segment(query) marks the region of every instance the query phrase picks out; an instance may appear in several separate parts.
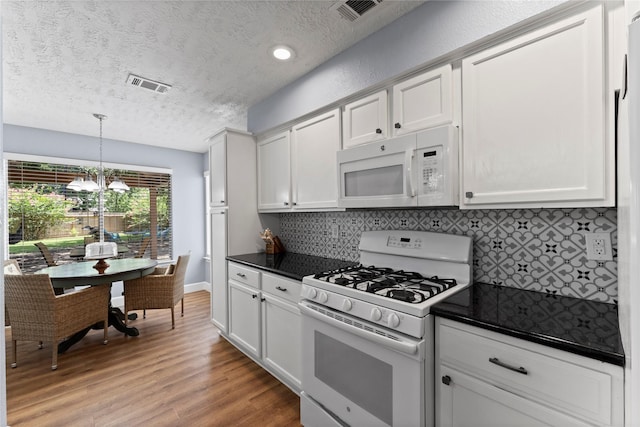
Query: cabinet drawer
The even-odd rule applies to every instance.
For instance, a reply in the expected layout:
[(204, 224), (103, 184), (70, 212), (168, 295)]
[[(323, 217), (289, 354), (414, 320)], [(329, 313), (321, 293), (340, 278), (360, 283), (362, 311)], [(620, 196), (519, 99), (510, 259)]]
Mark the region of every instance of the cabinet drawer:
[(257, 271), (239, 265), (234, 263), (228, 263), (228, 279), (236, 281), (258, 289), (260, 288), (260, 273)]
[(440, 364), (459, 369), (498, 387), (524, 397), (564, 411), (581, 418), (586, 418), (601, 425), (609, 425), (613, 424), (612, 413), (616, 408), (614, 388), (621, 384), (622, 373), (614, 366), (544, 346), (469, 326), (440, 320), (438, 330), (438, 355)]
[(267, 292), (273, 295), (287, 300), (297, 304), (300, 297), (301, 287), (301, 283), (296, 281), (286, 279), (275, 275), (271, 275), (267, 273), (263, 273), (262, 284), (262, 288), (264, 292)]

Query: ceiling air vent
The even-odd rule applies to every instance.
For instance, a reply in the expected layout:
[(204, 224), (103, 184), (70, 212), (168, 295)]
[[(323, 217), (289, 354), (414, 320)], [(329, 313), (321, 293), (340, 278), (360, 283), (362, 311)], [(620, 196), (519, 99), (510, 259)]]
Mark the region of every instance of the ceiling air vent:
[(330, 9), (335, 10), (345, 19), (352, 22), (353, 22), (361, 18), (364, 14), (380, 4), (384, 0), (349, 0), (336, 3)]
[(163, 94), (167, 92), (172, 87), (166, 84), (151, 80), (137, 75), (129, 74), (127, 81), (127, 84), (135, 86), (140, 87), (159, 93)]

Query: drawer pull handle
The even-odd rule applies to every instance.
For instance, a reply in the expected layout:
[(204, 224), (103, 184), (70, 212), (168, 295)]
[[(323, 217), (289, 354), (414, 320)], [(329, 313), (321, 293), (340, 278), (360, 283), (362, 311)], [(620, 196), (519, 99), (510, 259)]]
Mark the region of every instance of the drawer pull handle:
[(287, 289), (280, 286), (276, 286), (276, 289), (280, 291), (285, 292), (287, 291)]
[(242, 278), (246, 278), (246, 275), (242, 273), (236, 273), (237, 275), (238, 276)]
[(521, 374), (527, 375), (529, 373), (528, 372), (525, 368), (521, 367), (516, 367), (505, 363), (500, 361), (498, 358), (489, 358), (489, 362), (499, 366), (510, 370)]

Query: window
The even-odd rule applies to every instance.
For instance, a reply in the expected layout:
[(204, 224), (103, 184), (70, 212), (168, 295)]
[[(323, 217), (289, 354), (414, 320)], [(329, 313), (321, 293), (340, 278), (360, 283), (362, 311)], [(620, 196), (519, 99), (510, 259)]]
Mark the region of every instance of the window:
[[(97, 181), (97, 167), (66, 164), (60, 159), (55, 159), (58, 163), (9, 159), (7, 163), (7, 228), (10, 259), (17, 259), (24, 272), (33, 272), (47, 266), (46, 259), (34, 243), (43, 242), (48, 247), (56, 264), (75, 262), (82, 259), (84, 245), (99, 238), (99, 191), (72, 190), (69, 185), (74, 179)], [(118, 168), (104, 167), (105, 187), (118, 178), (129, 187), (128, 191), (104, 189), (104, 240), (118, 242), (120, 257), (144, 257), (162, 260), (172, 258), (171, 213), (171, 174), (154, 171), (134, 170), (118, 166)]]

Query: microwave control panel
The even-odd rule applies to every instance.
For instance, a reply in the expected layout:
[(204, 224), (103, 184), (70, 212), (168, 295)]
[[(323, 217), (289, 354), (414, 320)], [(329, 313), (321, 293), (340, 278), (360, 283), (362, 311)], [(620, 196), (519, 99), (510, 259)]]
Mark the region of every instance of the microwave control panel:
[(444, 192), (444, 172), (443, 146), (434, 146), (418, 150), (417, 155), (417, 159), (419, 163), (419, 169), (420, 194), (427, 195), (435, 195)]

